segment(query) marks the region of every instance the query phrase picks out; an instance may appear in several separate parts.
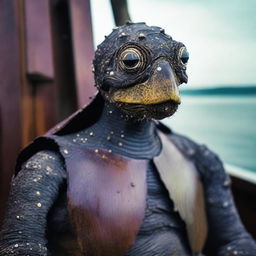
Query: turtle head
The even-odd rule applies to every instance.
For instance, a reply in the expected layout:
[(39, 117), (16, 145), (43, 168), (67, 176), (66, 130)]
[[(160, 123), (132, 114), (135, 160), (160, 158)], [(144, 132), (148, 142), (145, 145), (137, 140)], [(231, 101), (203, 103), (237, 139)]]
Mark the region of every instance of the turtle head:
[(171, 36), (167, 35), (162, 28), (153, 26), (148, 26), (144, 23), (130, 23), (113, 30), (111, 34), (98, 46), (93, 64), (96, 85), (105, 100), (116, 105), (122, 111), (127, 115), (135, 117), (139, 119), (155, 119), (159, 120), (172, 115), (177, 109), (180, 102), (179, 85), (187, 82), (186, 66), (189, 56), (185, 46), (180, 42), (173, 40)]

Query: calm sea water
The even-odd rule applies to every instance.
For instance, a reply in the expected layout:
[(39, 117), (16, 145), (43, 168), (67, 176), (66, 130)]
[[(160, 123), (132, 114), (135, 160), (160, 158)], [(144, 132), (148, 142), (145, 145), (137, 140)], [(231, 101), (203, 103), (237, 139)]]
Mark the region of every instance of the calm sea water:
[(182, 103), (175, 115), (163, 121), (175, 131), (184, 134), (200, 143), (206, 144), (209, 148), (217, 153), (222, 159), (226, 163), (250, 170), (252, 172), (256, 173), (256, 96), (223, 96), (219, 95), (211, 96), (193, 96), (183, 95), (182, 99)]

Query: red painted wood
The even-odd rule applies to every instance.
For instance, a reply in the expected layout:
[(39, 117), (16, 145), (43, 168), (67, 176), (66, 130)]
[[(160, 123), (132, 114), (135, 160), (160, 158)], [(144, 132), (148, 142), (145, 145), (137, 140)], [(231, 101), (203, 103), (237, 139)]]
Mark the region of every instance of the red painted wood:
[(90, 97), (94, 95), (96, 90), (94, 86), (94, 82), (93, 75), (91, 70), (91, 66), (94, 55), (93, 41), (92, 36), (92, 30), (90, 10), (90, 5), (89, 0), (74, 0), (70, 1), (69, 0), (70, 12), (71, 27), (73, 46), (74, 66), (75, 70), (76, 86), (77, 90), (78, 102), (79, 108), (90, 101)]
[(29, 76), (32, 80), (52, 80), (54, 77), (54, 68), (52, 54), (51, 29), (50, 24), (49, 0), (38, 1), (30, 0), (25, 0), (24, 4), (25, 12), (26, 41), (27, 49), (27, 72)]

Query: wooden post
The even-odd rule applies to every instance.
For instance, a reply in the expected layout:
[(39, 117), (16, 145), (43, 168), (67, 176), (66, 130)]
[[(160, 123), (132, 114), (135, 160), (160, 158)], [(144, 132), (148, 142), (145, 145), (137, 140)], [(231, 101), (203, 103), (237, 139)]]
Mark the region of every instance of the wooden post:
[[(35, 129), (33, 133), (28, 133), (28, 129), (24, 128), (24, 134), (23, 139), (25, 145), (36, 136), (41, 135), (48, 129), (55, 124), (57, 120), (58, 104), (57, 89), (54, 83), (54, 67), (53, 60), (52, 37), (51, 31), (50, 10), (49, 0), (40, 1), (28, 0), (24, 0), (25, 33), (26, 70), (25, 71), (28, 79), (23, 88), (24, 96), (24, 103), (25, 107), (23, 114), (25, 120), (33, 119), (31, 126)], [(33, 109), (33, 113), (30, 113), (28, 108)], [(30, 98), (31, 105), (26, 102)]]
[(91, 21), (90, 8), (90, 4), (89, 0), (73, 0), (69, 1), (70, 11), (71, 31), (72, 35), (73, 49), (74, 64), (78, 102), (79, 106), (81, 107), (90, 101), (90, 97), (94, 95), (96, 90), (94, 86), (94, 83), (92, 71), (92, 62), (94, 55), (92, 33)]
[(0, 221), (3, 216), (3, 211), (8, 194), (9, 188), (9, 183), (14, 170), (17, 155), (21, 145), (21, 89), (19, 86), (21, 81), (20, 62), (21, 62), (19, 50), (19, 24), (18, 1), (14, 0), (1, 0), (0, 3), (0, 54), (1, 58), (0, 65), (0, 139), (0, 198)]
[(51, 19), (52, 38), (53, 44), (53, 49), (54, 67), (55, 73), (54, 82), (56, 85), (58, 92), (58, 121), (63, 120), (77, 109), (77, 99), (75, 83), (74, 65), (73, 56), (72, 40), (70, 23), (69, 6), (68, 1), (52, 0), (50, 1)]
[(116, 26), (120, 26), (125, 24), (126, 22), (131, 20), (130, 17), (128, 10), (128, 7), (127, 0), (111, 0), (112, 9), (115, 21)]

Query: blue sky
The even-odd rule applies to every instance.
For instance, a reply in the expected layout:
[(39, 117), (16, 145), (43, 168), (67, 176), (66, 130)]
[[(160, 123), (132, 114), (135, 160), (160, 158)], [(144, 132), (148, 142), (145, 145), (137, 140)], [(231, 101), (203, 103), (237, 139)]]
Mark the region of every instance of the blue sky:
[[(130, 14), (133, 21), (144, 21), (149, 25), (155, 25), (163, 27), (175, 40), (182, 41), (187, 47), (190, 54), (190, 60), (188, 64), (189, 87), (210, 87), (218, 85), (235, 85), (246, 84), (256, 85), (256, 17), (255, 13), (256, 7), (256, 1), (254, 0), (194, 0), (128, 0)], [(114, 26), (114, 23), (110, 6), (108, 0), (91, 0), (94, 35), (95, 46), (104, 40), (104, 35), (109, 34)]]

